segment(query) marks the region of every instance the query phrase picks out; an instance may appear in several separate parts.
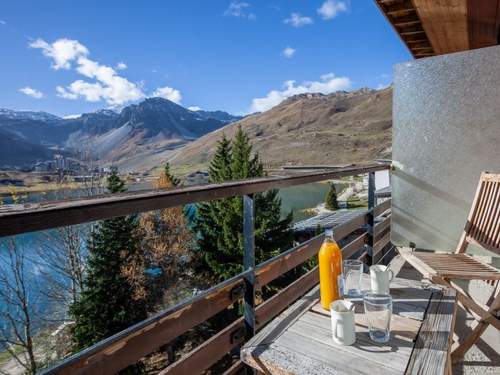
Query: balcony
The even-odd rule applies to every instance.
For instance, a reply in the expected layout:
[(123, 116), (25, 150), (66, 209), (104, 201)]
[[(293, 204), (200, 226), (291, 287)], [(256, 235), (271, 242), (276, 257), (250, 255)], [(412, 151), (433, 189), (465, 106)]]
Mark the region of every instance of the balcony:
[[(129, 193), (76, 200), (3, 207), (0, 211), (0, 237), (94, 221), (121, 215), (131, 214), (203, 201), (238, 196), (244, 196), (244, 223), (245, 255), (243, 260), (245, 271), (127, 329), (68, 358), (61, 363), (42, 372), (49, 374), (99, 373), (108, 374), (116, 373), (174, 340), (179, 336), (241, 300), (245, 308), (245, 314), (186, 355), (166, 368), (160, 373), (200, 373), (209, 369), (229, 353), (233, 353), (260, 328), (264, 326), (291, 304), (318, 284), (318, 270), (316, 266), (266, 301), (256, 301), (255, 292), (287, 272), (315, 257), (323, 240), (323, 235), (316, 236), (261, 264), (254, 265), (253, 230), (253, 194), (272, 189), (282, 188), (354, 175), (369, 174), (369, 208), (365, 213), (346, 220), (334, 227), (335, 238), (343, 243), (342, 250), (345, 259), (354, 257), (363, 260), (368, 264), (387, 261), (394, 253), (390, 243), (390, 199), (375, 206), (375, 172), (389, 169), (390, 165), (379, 163), (358, 166), (325, 169), (311, 173), (296, 173), (289, 176), (272, 177), (197, 186), (165, 191), (152, 191)], [(240, 361), (236, 361), (228, 371), (234, 371), (244, 368)]]

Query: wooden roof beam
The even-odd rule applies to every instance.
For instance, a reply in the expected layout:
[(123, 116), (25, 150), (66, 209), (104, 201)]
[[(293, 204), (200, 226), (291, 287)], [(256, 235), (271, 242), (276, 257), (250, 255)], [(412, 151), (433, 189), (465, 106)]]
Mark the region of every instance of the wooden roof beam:
[(433, 51), (432, 47), (429, 45), (425, 46), (419, 46), (411, 47), (412, 52), (415, 51), (424, 52), (428, 52), (432, 53)]
[(432, 49), (432, 47), (429, 42), (429, 41), (426, 40), (426, 41), (420, 43), (410, 44), (409, 47), (411, 50), (415, 50), (419, 49), (428, 48)]
[(410, 14), (405, 16), (399, 17), (391, 17), (393, 18), (393, 22), (396, 27), (402, 27), (410, 25), (421, 25), (421, 22), (419, 18), (415, 12), (414, 14)]
[(406, 39), (405, 37), (405, 40), (406, 44), (411, 45), (423, 43), (425, 43), (429, 44), (429, 40), (427, 38), (411, 39)]
[(389, 5), (385, 6), (385, 8), (386, 14), (391, 15), (391, 16), (396, 14), (411, 12), (415, 11), (415, 9), (411, 1), (410, 0), (406, 0), (401, 3), (397, 3), (392, 5)]

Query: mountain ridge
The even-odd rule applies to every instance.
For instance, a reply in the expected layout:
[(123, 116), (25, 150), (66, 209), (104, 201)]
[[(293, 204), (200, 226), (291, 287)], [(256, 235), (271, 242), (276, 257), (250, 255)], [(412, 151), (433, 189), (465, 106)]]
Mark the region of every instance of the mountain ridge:
[[(10, 154), (3, 154), (0, 165), (6, 166), (28, 164), (50, 156), (58, 150), (78, 150), (84, 146), (92, 150), (96, 157), (107, 163), (119, 162), (129, 156), (131, 152), (140, 154), (144, 148), (167, 148), (191, 141), (230, 122), (242, 118), (222, 111), (192, 111), (166, 99), (160, 98), (149, 98), (139, 103), (130, 105), (122, 109), (119, 113), (106, 109), (67, 118), (63, 118), (41, 111), (17, 111), (6, 109), (0, 109), (0, 129), (6, 141), (16, 142), (19, 148), (10, 148)], [(24, 155), (18, 155), (16, 149), (23, 150)], [(31, 156), (25, 152), (30, 149), (34, 151)]]
[(215, 151), (218, 141), (224, 132), (228, 138), (232, 138), (240, 125), (247, 134), (254, 149), (267, 167), (277, 167), (288, 164), (341, 164), (390, 157), (391, 151), (392, 106), (392, 87), (383, 90), (361, 89), (348, 92), (341, 91), (330, 94), (309, 93), (296, 95), (285, 100), (278, 105), (265, 112), (251, 115), (205, 135), (178, 150), (168, 158), (173, 165), (183, 169), (190, 164), (199, 168), (206, 167)]

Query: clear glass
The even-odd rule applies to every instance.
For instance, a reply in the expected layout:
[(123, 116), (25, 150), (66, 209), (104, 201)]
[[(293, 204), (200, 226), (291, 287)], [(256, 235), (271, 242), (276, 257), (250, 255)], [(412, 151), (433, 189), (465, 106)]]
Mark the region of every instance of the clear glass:
[(370, 338), (375, 342), (382, 343), (389, 341), (390, 337), (390, 324), (392, 313), (392, 297), (388, 294), (378, 294), (369, 292), (364, 295), (364, 308), (368, 324)]
[(358, 260), (345, 260), (343, 263), (343, 295), (347, 297), (359, 297), (362, 295), (361, 284), (361, 280), (363, 272), (363, 263)]

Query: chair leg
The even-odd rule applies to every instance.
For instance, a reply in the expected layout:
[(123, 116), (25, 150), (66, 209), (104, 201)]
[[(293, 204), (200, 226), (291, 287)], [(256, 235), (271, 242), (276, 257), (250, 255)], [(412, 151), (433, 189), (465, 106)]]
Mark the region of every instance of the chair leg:
[(462, 342), (460, 342), (458, 347), (453, 350), (451, 354), (452, 362), (454, 364), (462, 360), (465, 354), (474, 344), (480, 337), (486, 329), (488, 327), (489, 323), (482, 322), (478, 322), (478, 323), (469, 336)]
[[(463, 358), (465, 354), (480, 337), (487, 328), (491, 323), (486, 321), (479, 321), (475, 327), (470, 335), (463, 341), (459, 345), (451, 354), (452, 359), (453, 363), (457, 363), (459, 361)], [(488, 313), (493, 315), (497, 313), (498, 310), (500, 310), (500, 293), (495, 298), (496, 290), (494, 290), (489, 299), (487, 303), (489, 306)], [(497, 285), (495, 289), (499, 288), (497, 283)]]

